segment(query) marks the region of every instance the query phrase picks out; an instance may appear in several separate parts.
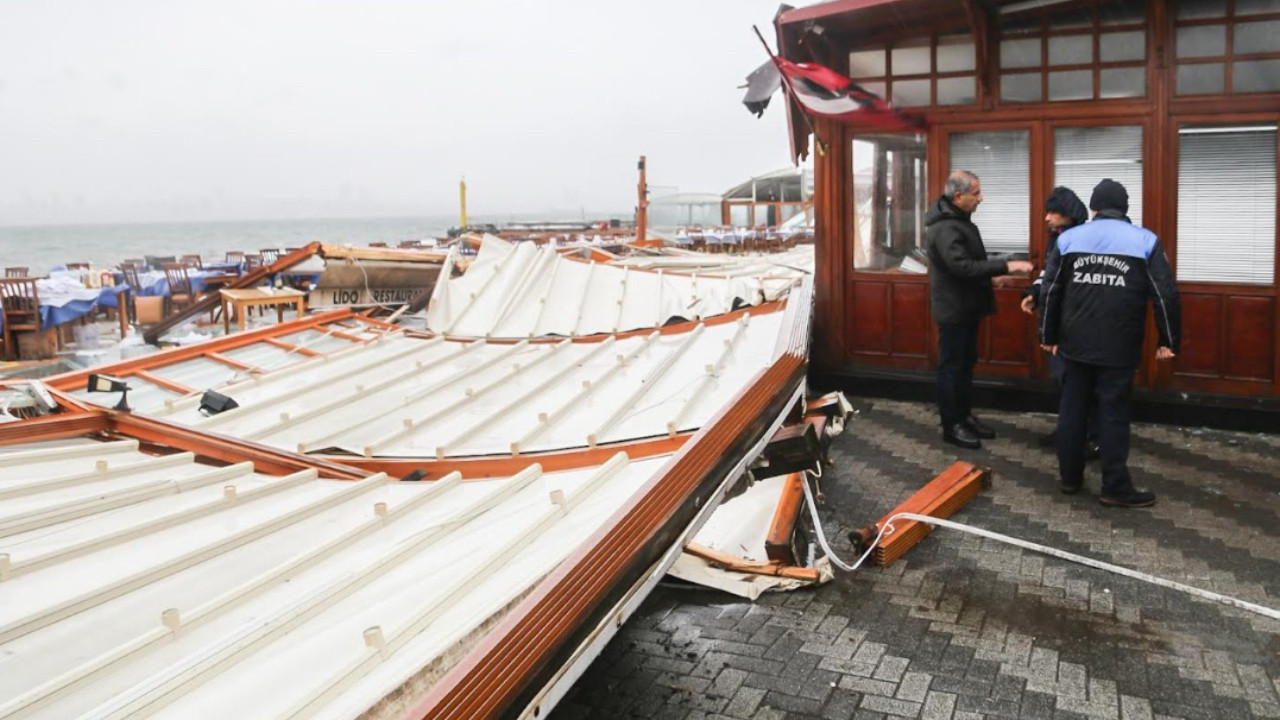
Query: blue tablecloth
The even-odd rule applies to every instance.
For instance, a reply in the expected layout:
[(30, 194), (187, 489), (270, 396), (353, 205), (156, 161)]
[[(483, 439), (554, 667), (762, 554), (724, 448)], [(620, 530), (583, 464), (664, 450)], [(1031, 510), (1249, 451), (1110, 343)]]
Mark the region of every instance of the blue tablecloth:
[(97, 297), (91, 300), (87, 299), (72, 300), (59, 305), (48, 305), (44, 304), (40, 305), (41, 321), (44, 327), (52, 327), (76, 320), (84, 316), (100, 305), (113, 308), (118, 308), (119, 294), (128, 289), (125, 285), (112, 288), (103, 288), (98, 291)]

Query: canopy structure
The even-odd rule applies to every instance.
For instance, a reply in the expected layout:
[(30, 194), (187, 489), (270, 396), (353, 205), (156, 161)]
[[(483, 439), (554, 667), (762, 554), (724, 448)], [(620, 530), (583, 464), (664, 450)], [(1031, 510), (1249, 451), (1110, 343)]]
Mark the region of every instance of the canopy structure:
[[(795, 268), (759, 267), (766, 272), (672, 281), (679, 273), (553, 257), (495, 245), (467, 271), (476, 290), (450, 282), (453, 333), (414, 333), (341, 310), (96, 369), (129, 384), (132, 413), (110, 409), (118, 395), (87, 392), (85, 372), (49, 379), (53, 411), (0, 424), (0, 497), (7, 497), (0, 521), (0, 717), (418, 717), (483, 717), (549, 709), (574, 665), (588, 662), (659, 578), (802, 395), (811, 297), (806, 273)], [(585, 322), (578, 337), (558, 336), (535, 324), (504, 331), (525, 335), (490, 339), (504, 304), (537, 305), (536, 294), (489, 295), (483, 289), (537, 284), (538, 274), (515, 275), (516, 262), (560, 264), (563, 276), (584, 271), (660, 281), (679, 303), (714, 307), (685, 321), (668, 322), (655, 292), (632, 330)], [(555, 313), (583, 318), (599, 307), (641, 307), (641, 300), (586, 286)]]

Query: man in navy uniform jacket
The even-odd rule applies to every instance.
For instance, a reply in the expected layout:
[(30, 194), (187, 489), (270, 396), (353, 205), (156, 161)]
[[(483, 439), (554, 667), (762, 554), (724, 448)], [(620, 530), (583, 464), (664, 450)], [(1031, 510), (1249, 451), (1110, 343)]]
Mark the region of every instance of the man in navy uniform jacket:
[(1093, 220), (1062, 233), (1047, 260), (1042, 300), (1041, 341), (1045, 349), (1059, 357), (1064, 365), (1057, 437), (1061, 488), (1067, 494), (1078, 492), (1083, 484), (1085, 422), (1091, 398), (1097, 401), (1103, 479), (1099, 501), (1106, 506), (1143, 507), (1155, 504), (1155, 494), (1134, 488), (1127, 465), (1130, 442), (1130, 402), (1133, 380), (1143, 345), (1148, 298), (1153, 308), (1159, 337), (1157, 359), (1170, 360), (1179, 351), (1180, 309), (1178, 294), (1170, 265), (1154, 232), (1132, 225), (1128, 218), (1128, 193), (1120, 183), (1104, 178), (1094, 190), (1088, 207), (1096, 212)]

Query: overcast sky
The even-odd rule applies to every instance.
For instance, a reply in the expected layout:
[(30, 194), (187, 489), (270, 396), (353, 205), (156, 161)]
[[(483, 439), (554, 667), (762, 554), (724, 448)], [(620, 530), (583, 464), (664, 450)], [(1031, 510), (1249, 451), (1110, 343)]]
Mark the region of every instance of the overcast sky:
[(635, 204), (636, 159), (648, 155), (650, 185), (719, 193), (748, 177), (788, 165), (785, 118), (776, 102), (759, 121), (743, 108), (738, 84), (766, 57), (750, 27), (757, 24), (772, 44), (777, 0), (538, 0), (201, 0), (0, 0), (0, 224), (443, 214), (456, 212), (459, 178), (466, 177), (472, 214), (627, 210)]

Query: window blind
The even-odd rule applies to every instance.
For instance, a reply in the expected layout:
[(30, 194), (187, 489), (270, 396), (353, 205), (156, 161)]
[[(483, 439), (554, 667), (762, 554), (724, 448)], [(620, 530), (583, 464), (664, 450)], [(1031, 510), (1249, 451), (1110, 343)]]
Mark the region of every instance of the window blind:
[(1177, 220), (1177, 276), (1180, 281), (1220, 282), (1269, 285), (1273, 283), (1276, 243), (1277, 131), (1275, 126), (1254, 127), (1182, 128), (1180, 132)]
[(984, 199), (972, 217), (973, 222), (979, 226), (988, 253), (1026, 253), (1029, 248), (1030, 225), (1029, 218), (1030, 189), (1029, 131), (955, 133), (950, 135), (950, 168), (967, 170), (979, 176)]
[(1094, 188), (1102, 179), (1109, 178), (1124, 185), (1129, 195), (1129, 217), (1136, 226), (1143, 223), (1142, 197), (1143, 193), (1142, 129), (1139, 125), (1083, 128), (1060, 128), (1055, 131), (1054, 186), (1065, 186), (1073, 190), (1087, 207)]

